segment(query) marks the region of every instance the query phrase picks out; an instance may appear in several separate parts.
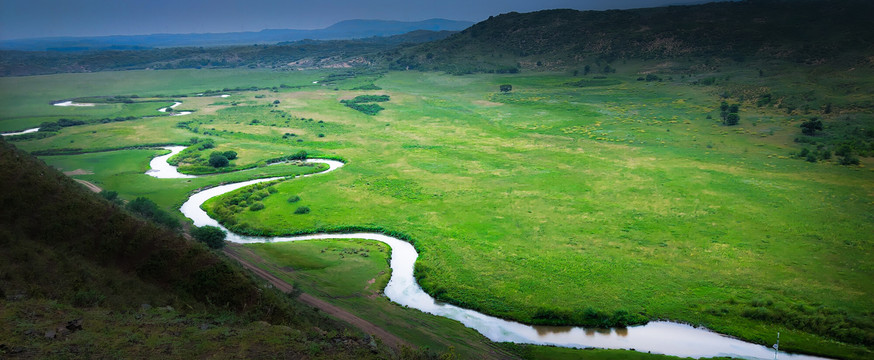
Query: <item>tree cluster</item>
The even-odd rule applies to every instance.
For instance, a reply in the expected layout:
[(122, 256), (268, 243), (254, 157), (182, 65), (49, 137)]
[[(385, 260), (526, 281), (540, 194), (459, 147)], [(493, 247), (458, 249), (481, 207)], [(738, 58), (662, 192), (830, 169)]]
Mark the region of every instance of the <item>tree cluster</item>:
[(722, 120), (723, 125), (732, 126), (738, 124), (740, 118), (738, 113), (739, 111), (739, 104), (733, 104), (729, 105), (727, 102), (723, 101), (720, 105), (720, 116)]

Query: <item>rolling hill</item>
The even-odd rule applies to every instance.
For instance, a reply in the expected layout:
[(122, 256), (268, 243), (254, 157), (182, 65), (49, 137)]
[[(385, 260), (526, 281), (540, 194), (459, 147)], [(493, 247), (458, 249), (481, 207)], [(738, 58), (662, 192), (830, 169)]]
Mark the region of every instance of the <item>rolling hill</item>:
[(700, 58), (725, 58), (740, 62), (751, 59), (764, 59), (816, 64), (837, 59), (853, 62), (864, 61), (874, 50), (874, 29), (870, 25), (869, 14), (874, 13), (874, 4), (868, 1), (850, 0), (827, 1), (815, 0), (764, 0), (760, 1), (723, 2), (696, 5), (605, 11), (548, 10), (529, 13), (509, 13), (492, 17), (448, 38), (404, 50), (386, 53), (384, 60), (394, 69), (442, 70), (456, 73), (483, 72), (513, 72), (522, 69), (548, 69), (565, 68), (599, 60), (609, 63), (619, 59), (639, 59), (646, 60)]

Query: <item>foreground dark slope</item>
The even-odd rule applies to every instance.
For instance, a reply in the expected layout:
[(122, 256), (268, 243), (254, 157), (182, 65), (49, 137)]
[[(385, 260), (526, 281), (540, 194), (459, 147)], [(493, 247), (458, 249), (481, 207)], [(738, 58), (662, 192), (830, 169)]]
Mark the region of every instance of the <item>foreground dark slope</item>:
[(63, 357), (98, 358), (110, 357), (135, 358), (158, 356), (175, 358), (212, 357), (381, 358), (385, 356), (367, 336), (358, 335), (269, 287), (259, 285), (235, 265), (231, 265), (203, 246), (186, 240), (172, 231), (135, 217), (119, 207), (95, 196), (83, 187), (40, 161), (0, 140), (0, 269), (0, 341), (0, 357), (42, 358)]
[(384, 54), (386, 61), (397, 69), (441, 70), (456, 73), (479, 72), (514, 72), (521, 68), (559, 68), (583, 64), (596, 60), (610, 62), (620, 59), (685, 59), (691, 57), (720, 57), (743, 61), (748, 58), (775, 59), (807, 63), (818, 63), (838, 57), (847, 61), (858, 61), (874, 49), (874, 27), (870, 26), (870, 14), (874, 13), (874, 2), (853, 0), (826, 1), (818, 0), (779, 1), (710, 2), (702, 5), (603, 11), (549, 10), (523, 14), (510, 13), (492, 17), (444, 40), (423, 44), (413, 48)]

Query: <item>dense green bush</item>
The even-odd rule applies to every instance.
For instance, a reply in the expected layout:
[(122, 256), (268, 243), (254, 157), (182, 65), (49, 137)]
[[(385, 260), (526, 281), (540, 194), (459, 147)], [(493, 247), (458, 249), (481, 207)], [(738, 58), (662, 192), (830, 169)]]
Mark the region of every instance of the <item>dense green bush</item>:
[(300, 206), (302, 207), (298, 207), (294, 212), (294, 214), (307, 214), (310, 212), (310, 208), (306, 206)]
[(129, 202), (126, 207), (131, 211), (155, 222), (166, 226), (172, 229), (177, 229), (180, 225), (177, 219), (165, 211), (159, 208), (156, 203), (145, 197), (139, 197), (134, 200)]
[(191, 231), (192, 236), (198, 241), (205, 243), (209, 247), (213, 249), (219, 249), (225, 246), (226, 233), (219, 228), (214, 226), (204, 226), (202, 227), (194, 227)]
[(223, 153), (219, 152), (215, 152), (210, 155), (210, 157), (208, 161), (209, 165), (216, 168), (225, 167), (229, 165), (229, 161), (227, 157)]
[(807, 120), (800, 125), (803, 134), (810, 136), (815, 135), (815, 132), (819, 130), (823, 130), (823, 123), (818, 117), (814, 117)]

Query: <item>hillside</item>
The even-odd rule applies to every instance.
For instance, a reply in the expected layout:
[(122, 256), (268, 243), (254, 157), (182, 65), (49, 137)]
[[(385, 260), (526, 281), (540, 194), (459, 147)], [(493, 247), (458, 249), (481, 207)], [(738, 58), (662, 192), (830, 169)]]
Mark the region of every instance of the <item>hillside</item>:
[(385, 60), (395, 69), (441, 70), (456, 73), (479, 72), (514, 72), (520, 69), (544, 69), (565, 68), (599, 60), (609, 63), (619, 59), (642, 59), (728, 58), (738, 62), (754, 59), (783, 60), (800, 63), (820, 63), (837, 59), (854, 62), (865, 61), (866, 55), (874, 51), (874, 29), (870, 25), (869, 14), (874, 13), (874, 4), (868, 1), (850, 0), (829, 1), (815, 0), (764, 0), (760, 1), (722, 2), (699, 5), (604, 11), (547, 10), (530, 13), (509, 13), (491, 17), (451, 37), (403, 51), (384, 54)]
[(0, 140), (0, 180), (4, 190), (0, 194), (0, 324), (0, 357), (29, 358), (104, 358), (108, 357), (141, 358), (154, 356), (159, 353), (168, 358), (219, 357), (236, 356), (246, 358), (282, 355), (291, 357), (334, 358), (377, 358), (384, 357), (367, 336), (349, 330), (267, 286), (260, 285), (241, 270), (201, 245), (189, 242), (173, 231), (135, 217), (115, 205), (96, 196), (64, 175)]

